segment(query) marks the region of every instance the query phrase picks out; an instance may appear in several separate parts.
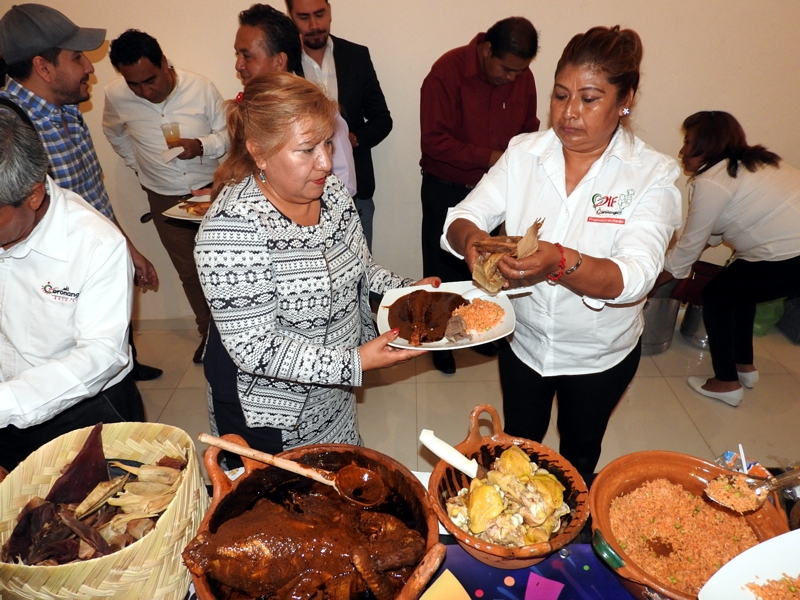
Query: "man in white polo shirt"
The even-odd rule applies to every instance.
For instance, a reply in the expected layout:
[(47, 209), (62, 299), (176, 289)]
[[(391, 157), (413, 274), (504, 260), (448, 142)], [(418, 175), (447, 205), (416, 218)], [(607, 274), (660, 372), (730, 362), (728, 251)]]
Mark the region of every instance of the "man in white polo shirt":
[(0, 109), (0, 466), (10, 470), (40, 446), (64, 433), (101, 422), (144, 421), (142, 400), (131, 375), (133, 364), (128, 339), (133, 287), (133, 267), (125, 238), (117, 227), (76, 194), (57, 186), (47, 174), (49, 158), (35, 131), (8, 110)]

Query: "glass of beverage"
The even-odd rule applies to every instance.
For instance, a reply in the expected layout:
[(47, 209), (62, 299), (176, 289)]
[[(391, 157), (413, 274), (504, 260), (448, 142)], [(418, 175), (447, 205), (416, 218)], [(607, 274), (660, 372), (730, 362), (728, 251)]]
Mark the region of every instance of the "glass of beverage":
[(163, 123), (161, 127), (164, 137), (168, 145), (177, 142), (180, 138), (179, 123), (175, 122), (170, 122), (168, 123)]

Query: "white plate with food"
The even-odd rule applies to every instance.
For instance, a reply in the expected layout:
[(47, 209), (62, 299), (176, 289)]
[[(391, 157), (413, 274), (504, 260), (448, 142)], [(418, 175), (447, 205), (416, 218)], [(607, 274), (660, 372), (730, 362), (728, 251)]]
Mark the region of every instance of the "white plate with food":
[(746, 585), (764, 586), (770, 581), (781, 580), (784, 574), (792, 578), (800, 578), (800, 530), (796, 530), (771, 538), (758, 544), (732, 559), (714, 574), (701, 589), (698, 595), (698, 600), (755, 600), (757, 595), (748, 589)]
[[(437, 289), (429, 285), (407, 287), (386, 291), (377, 313), (378, 331), (382, 334), (397, 326), (401, 328), (401, 336), (389, 345), (399, 348), (429, 350), (440, 350), (465, 348), (482, 344), (505, 337), (514, 331), (516, 323), (514, 311), (510, 300), (505, 295), (487, 296), (473, 300), (470, 305), (456, 310), (461, 316), (469, 337), (452, 341), (445, 337), (435, 341), (425, 341), (429, 333), (436, 337), (444, 334), (444, 326), (449, 321), (452, 314), (452, 305), (460, 302), (455, 298), (452, 302), (442, 297), (420, 299), (428, 304), (418, 306), (417, 314), (425, 313), (426, 317), (413, 323), (411, 317), (412, 308), (402, 309), (406, 316), (398, 318), (400, 303), (392, 310), (396, 302), (416, 291), (422, 291), (436, 294), (441, 292), (460, 295), (476, 288), (471, 281), (444, 283)], [(413, 344), (411, 338), (418, 334), (423, 330), (421, 342)], [(485, 327), (477, 323), (488, 323), (490, 327)]]
[(197, 222), (201, 222), (212, 203), (208, 198), (211, 196), (200, 197), (190, 198), (164, 211), (162, 215), (172, 218)]

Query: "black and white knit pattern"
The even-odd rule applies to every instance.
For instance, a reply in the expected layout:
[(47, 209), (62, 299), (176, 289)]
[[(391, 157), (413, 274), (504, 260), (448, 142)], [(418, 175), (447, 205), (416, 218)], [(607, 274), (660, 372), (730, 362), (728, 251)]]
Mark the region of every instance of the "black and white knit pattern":
[(206, 216), (197, 235), (195, 257), (200, 279), (223, 343), (238, 369), (237, 388), (248, 427), (268, 426), (282, 429), (285, 448), (312, 443), (359, 443), (352, 386), (361, 385), (362, 375), (358, 347), (375, 336), (368, 300), (369, 291), (381, 293), (389, 289), (410, 285), (413, 280), (403, 279), (373, 262), (351, 197), (336, 176), (329, 177), (322, 198), (320, 224), (306, 227), (292, 222), (267, 201), (251, 176), (238, 184), (224, 189)]

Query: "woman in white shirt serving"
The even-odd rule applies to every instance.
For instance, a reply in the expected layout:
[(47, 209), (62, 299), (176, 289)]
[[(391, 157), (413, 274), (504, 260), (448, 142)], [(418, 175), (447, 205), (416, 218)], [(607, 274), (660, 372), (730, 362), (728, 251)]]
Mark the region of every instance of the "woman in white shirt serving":
[(674, 160), (651, 149), (625, 128), (638, 85), (642, 48), (637, 32), (599, 26), (572, 38), (558, 62), (550, 105), (552, 128), (544, 132), (516, 136), (504, 154), (465, 200), (448, 212), (443, 244), (472, 267), (478, 255), (472, 244), (504, 221), (508, 235), (522, 235), (537, 218), (544, 218), (538, 251), (520, 260), (505, 256), (499, 266), (504, 276), (515, 285), (534, 286), (530, 294), (513, 299), (518, 325), (509, 346), (501, 349), (499, 360), (506, 434), (541, 441), (547, 431), (554, 395), (558, 397), (559, 452), (585, 476), (592, 475), (600, 456), (602, 439), (610, 416), (636, 371), (640, 357), (643, 301), (661, 270), (668, 242), (681, 221), (680, 195), (674, 184), (680, 172)]
[(680, 241), (667, 258), (665, 272), (658, 278), (658, 284), (689, 276), (693, 264), (708, 244), (715, 245), (724, 241), (734, 248), (734, 261), (703, 289), (703, 317), (708, 338), (714, 372), (714, 378), (688, 377), (688, 384), (700, 394), (737, 406), (743, 398), (744, 387), (752, 388), (758, 380), (758, 372), (753, 363), (753, 328), (757, 304), (800, 293), (800, 171), (780, 162), (780, 157), (761, 146), (748, 146), (743, 128), (732, 115), (721, 111), (703, 111), (692, 115), (683, 122), (684, 144), (680, 152), (685, 172), (690, 176), (691, 190), (688, 220)]

